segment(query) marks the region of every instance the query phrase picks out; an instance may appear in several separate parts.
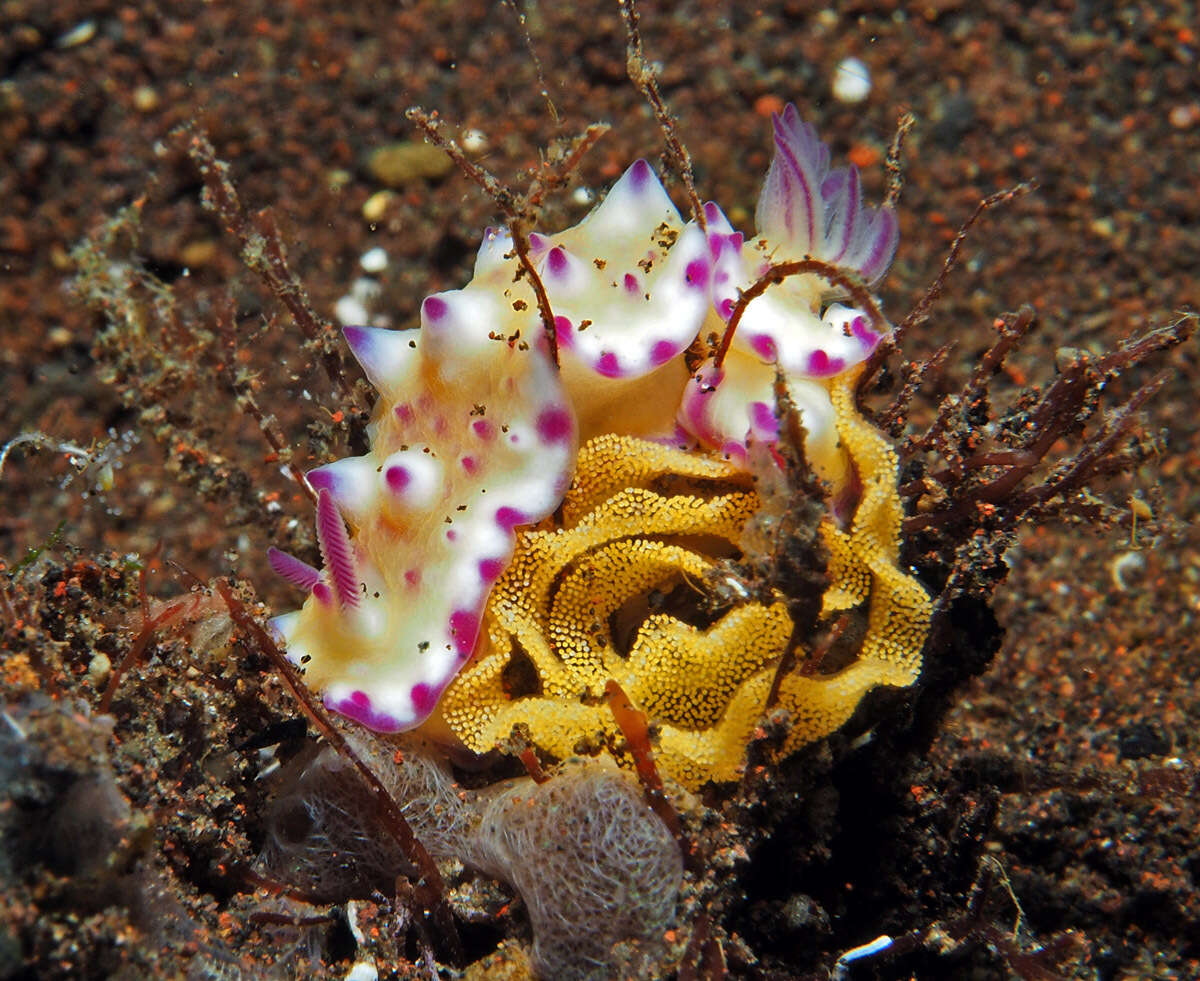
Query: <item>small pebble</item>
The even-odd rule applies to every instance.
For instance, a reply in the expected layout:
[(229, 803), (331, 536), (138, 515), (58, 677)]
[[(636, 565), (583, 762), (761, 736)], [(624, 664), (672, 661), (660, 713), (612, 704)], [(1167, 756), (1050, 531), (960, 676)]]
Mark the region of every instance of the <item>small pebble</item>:
[(477, 129), (470, 129), (463, 134), (461, 140), (461, 145), (464, 151), (473, 154), (477, 154), (486, 150), (489, 144), (486, 135), (481, 131)]
[(1200, 102), (1172, 107), (1168, 115), (1168, 120), (1173, 127), (1180, 130), (1190, 129), (1200, 122)]
[(207, 266), (214, 262), (219, 252), (218, 243), (212, 239), (203, 239), (185, 243), (180, 250), (179, 257), (182, 265), (189, 268), (198, 268)]
[(378, 273), (387, 268), (389, 260), (387, 252), (381, 247), (374, 247), (363, 254), (360, 258), (359, 262), (363, 270), (369, 273)]
[(389, 190), (383, 190), (371, 195), (364, 203), (362, 207), (362, 215), (368, 222), (377, 223), (384, 218), (389, 207), (396, 197), (395, 193)]
[(372, 152), (368, 160), (367, 168), (372, 177), (389, 187), (396, 188), (419, 181), (439, 178), (448, 174), (454, 166), (449, 156), (440, 149), (430, 144), (414, 141), (402, 141), (379, 148)]
[(334, 313), (336, 318), (342, 326), (362, 325), (369, 322), (369, 314), (365, 306), (359, 298), (351, 295), (345, 295), (335, 302)]
[(1146, 567), (1146, 561), (1144, 555), (1137, 551), (1127, 551), (1116, 557), (1110, 564), (1110, 575), (1115, 586), (1122, 592), (1128, 591), (1136, 580), (1140, 578)]
[(73, 342), (74, 336), (70, 330), (63, 326), (59, 325), (50, 329), (46, 336), (47, 346), (53, 350), (59, 350), (68, 346)]
[(157, 91), (152, 87), (148, 85), (143, 85), (134, 90), (132, 97), (133, 105), (139, 112), (148, 113), (154, 111), (158, 106), (160, 101)]
[(339, 192), (347, 186), (353, 179), (351, 172), (343, 168), (336, 168), (329, 171), (327, 175), (327, 184), (331, 192)]
[(56, 39), (55, 46), (60, 49), (68, 49), (88, 43), (96, 34), (97, 26), (94, 20), (89, 19), (82, 22)]
[(849, 57), (842, 60), (835, 70), (832, 85), (832, 93), (837, 100), (844, 103), (853, 104), (861, 102), (869, 95), (872, 85), (868, 66), (858, 58)]
[(89, 661), (87, 671), (90, 682), (97, 689), (103, 687), (110, 675), (112, 666), (109, 658), (104, 652), (96, 652)]

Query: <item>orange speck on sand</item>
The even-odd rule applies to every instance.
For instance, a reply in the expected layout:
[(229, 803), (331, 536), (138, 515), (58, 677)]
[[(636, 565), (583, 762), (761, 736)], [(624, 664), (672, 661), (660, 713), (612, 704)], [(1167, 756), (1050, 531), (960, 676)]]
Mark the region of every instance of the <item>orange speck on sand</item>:
[(773, 113), (782, 113), (785, 107), (785, 103), (780, 97), (770, 94), (766, 94), (761, 96), (755, 100), (753, 108), (756, 114), (763, 117), (768, 117)]
[(861, 170), (871, 167), (878, 163), (881, 156), (877, 148), (867, 144), (856, 144), (850, 148), (848, 156), (852, 163)]
[(1013, 146), (1012, 151), (1013, 157), (1019, 160), (1026, 158), (1030, 152), (1030, 148), (1028, 144), (1024, 143), (1018, 143)]
[(677, 931), (670, 929), (664, 933), (664, 941), (669, 944), (675, 943), (677, 938)]

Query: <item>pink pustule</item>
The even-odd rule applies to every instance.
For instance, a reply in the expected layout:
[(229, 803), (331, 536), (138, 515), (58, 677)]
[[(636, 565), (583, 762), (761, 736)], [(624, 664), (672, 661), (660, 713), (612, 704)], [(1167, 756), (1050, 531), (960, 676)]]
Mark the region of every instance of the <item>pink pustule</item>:
[(401, 423), (407, 425), (412, 423), (415, 417), (415, 414), (412, 407), (408, 402), (397, 404), (393, 410), (396, 418)]
[(651, 349), (650, 356), (650, 361), (652, 365), (656, 367), (665, 363), (670, 360), (679, 352), (680, 348), (676, 343), (669, 340), (661, 340), (654, 343)]
[(500, 577), (505, 567), (505, 560), (498, 558), (487, 558), (479, 561), (478, 567), (480, 578), (486, 583), (490, 584)]
[(410, 569), (405, 571), (404, 576), (405, 582), (410, 586), (415, 588), (421, 584), (421, 573), (419, 569)]
[(724, 371), (704, 370), (690, 382), (682, 403), (680, 417), (689, 430), (703, 442), (714, 447), (720, 444), (722, 436), (709, 419), (708, 405), (724, 377)]
[(718, 311), (723, 320), (728, 320), (732, 316), (735, 308), (735, 301), (731, 298), (726, 298), (719, 303)]
[(623, 279), (623, 284), (625, 291), (631, 295), (637, 295), (640, 291), (640, 285), (636, 276), (631, 273), (625, 273)]
[(537, 418), (536, 426), (540, 439), (547, 444), (559, 443), (569, 438), (572, 430), (572, 422), (570, 414), (564, 407), (552, 407), (542, 411)]
[(385, 481), (388, 487), (393, 493), (402, 494), (410, 485), (412, 478), (411, 472), (408, 468), (398, 464), (394, 464), (385, 470)]
[(596, 370), (601, 376), (612, 378), (620, 376), (622, 372), (617, 356), (612, 352), (602, 352), (596, 362)]
[(486, 440), (490, 440), (494, 438), (496, 434), (495, 426), (489, 421), (482, 419), (477, 419), (472, 424), (472, 429), (479, 438)]
[[(574, 348), (576, 341), (572, 322), (567, 316), (556, 315), (554, 319), (555, 327), (555, 334), (559, 349), (570, 350)], [(545, 344), (545, 334), (539, 334), (539, 344)]]
[(773, 409), (768, 403), (761, 401), (755, 401), (750, 404), (749, 409), (750, 420), (753, 434), (759, 439), (773, 439), (778, 435), (779, 424)]
[(478, 463), (472, 456), (463, 456), (459, 462), (464, 472), (468, 475), (474, 475), (478, 469)]
[(415, 711), (418, 717), (426, 717), (432, 712), (441, 694), (430, 685), (423, 683), (418, 683), (411, 688), (410, 697)]
[(550, 275), (556, 277), (561, 277), (567, 272), (568, 262), (565, 250), (561, 246), (551, 249), (547, 256), (547, 268)]
[(844, 369), (845, 365), (844, 359), (840, 357), (830, 357), (828, 353), (822, 349), (816, 349), (808, 356), (808, 374), (817, 377), (826, 377), (836, 374)]
[(709, 281), (709, 268), (708, 263), (701, 259), (697, 259), (688, 263), (685, 270), (685, 278), (688, 285), (695, 288), (703, 288), (707, 286)]
[(528, 522), (528, 515), (518, 509), (508, 506), (502, 506), (496, 510), (495, 519), (499, 527), (508, 532), (512, 531), (515, 527)]
[(632, 188), (639, 193), (646, 189), (653, 177), (653, 172), (649, 164), (643, 159), (639, 159), (630, 168), (629, 172)]
[(775, 341), (769, 335), (762, 334), (751, 337), (749, 343), (752, 349), (762, 358), (767, 361), (774, 361), (777, 356), (777, 346)]
[(401, 728), (400, 721), (386, 713), (374, 710), (370, 697), (363, 691), (354, 691), (346, 698), (339, 700), (326, 696), (324, 702), (327, 708), (336, 713), (361, 724), (377, 732), (394, 732)]
[(882, 336), (871, 330), (865, 316), (860, 315), (853, 318), (850, 323), (850, 328), (853, 335), (858, 340), (869, 350), (873, 350)]
[(452, 613), (449, 619), (449, 627), (452, 640), (459, 655), (463, 657), (469, 656), (474, 647), (479, 628), (479, 619), (473, 612), (466, 610), (457, 610)]
[(422, 308), (422, 314), (427, 323), (434, 324), (440, 322), (446, 315), (448, 308), (446, 301), (439, 297), (435, 296), (430, 296), (423, 301)]
[(747, 457), (747, 452), (745, 447), (739, 443), (734, 441), (726, 441), (721, 448), (721, 452), (727, 457), (732, 460), (739, 461), (744, 461)]
[(343, 520), (327, 490), (321, 490), (318, 495), (317, 514), (317, 535), (323, 559), (338, 601), (343, 608), (356, 608), (358, 604), (358, 579), (352, 546)]

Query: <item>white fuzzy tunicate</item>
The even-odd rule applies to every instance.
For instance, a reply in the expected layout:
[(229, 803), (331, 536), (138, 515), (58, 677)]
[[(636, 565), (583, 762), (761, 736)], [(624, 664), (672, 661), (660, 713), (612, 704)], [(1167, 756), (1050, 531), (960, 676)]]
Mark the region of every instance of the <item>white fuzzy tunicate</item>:
[(864, 101), (870, 93), (872, 85), (869, 69), (863, 61), (854, 57), (847, 57), (838, 64), (835, 70), (832, 82), (832, 93), (837, 100), (844, 103), (855, 104)]
[[(455, 860), (510, 884), (523, 899), (533, 932), (532, 956), (537, 977), (568, 981), (591, 981), (640, 973), (622, 961), (621, 942), (635, 938), (650, 950), (673, 921), (684, 869), (679, 845), (658, 816), (647, 807), (636, 779), (609, 763), (588, 760), (567, 762), (542, 785), (523, 777), (475, 792), (456, 785), (447, 765), (420, 745), (399, 743), (359, 731), (350, 739), (355, 752), (379, 777), (430, 855), (437, 861)], [(274, 802), (267, 819), (269, 834), (260, 862), (269, 875), (334, 901), (394, 882), (397, 875), (415, 873), (401, 849), (376, 820), (376, 808), (351, 768), (329, 748), (307, 764), (292, 763), (285, 778), (286, 791)]]

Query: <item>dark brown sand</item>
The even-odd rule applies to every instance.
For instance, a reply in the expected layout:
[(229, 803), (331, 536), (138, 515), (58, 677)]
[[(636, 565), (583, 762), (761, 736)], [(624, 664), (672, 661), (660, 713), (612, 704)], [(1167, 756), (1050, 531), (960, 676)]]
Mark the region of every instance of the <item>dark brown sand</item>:
[[(262, 904), (234, 873), (262, 839), (256, 753), (235, 748), (295, 711), (259, 663), (212, 662), (204, 637), (188, 636), (197, 654), (161, 651), (122, 683), (111, 733), (78, 712), (98, 706), (104, 677), (96, 651), (118, 663), (137, 633), (136, 566), (154, 548), (199, 578), (231, 574), (250, 581), (275, 610), (296, 601), (265, 569), (266, 545), (304, 543), (311, 513), (227, 391), (190, 392), (186, 331), (164, 338), (175, 367), (154, 404), (124, 403), (92, 356), (105, 316), (72, 292), (73, 248), (137, 200), (141, 234), (131, 254), (172, 289), (182, 318), (207, 325), (225, 284), (233, 287), (244, 367), (259, 373), (258, 401), (300, 445), (345, 432), (326, 379), (294, 359), (301, 339), (239, 259), (236, 245), (200, 203), (200, 180), (171, 131), (193, 120), (207, 132), (247, 207), (271, 209), (314, 306), (326, 317), (362, 273), (358, 257), (378, 246), (390, 257), (371, 308), (411, 323), (424, 294), (464, 283), (483, 227), (499, 222), (493, 204), (459, 174), (407, 181), (388, 194), (367, 163), (374, 148), (416, 138), (404, 108), (437, 109), (455, 133), (481, 131), (480, 162), (518, 187), (548, 142), (601, 120), (613, 127), (580, 164), (579, 185), (600, 192), (637, 156), (659, 157), (662, 136), (625, 72), (624, 35), (615, 3), (525, 4), (556, 121), (512, 10), (502, 4), (308, 2), (127, 4), (6, 0), (0, 15), (0, 441), (28, 431), (82, 447), (129, 432), (110, 490), (97, 496), (52, 446), (16, 448), (0, 473), (0, 558), (9, 568), (54, 539), (5, 592), (2, 693), (22, 738), (1, 777), (7, 852), (0, 860), (0, 978), (260, 977), (274, 959), (305, 977), (307, 940), (252, 922)], [(789, 977), (829, 967), (839, 951), (884, 934), (920, 936), (914, 953), (862, 963), (850, 977), (1040, 977), (1041, 961), (1006, 960), (980, 918), (941, 953), (926, 927), (963, 921), (981, 855), (995, 883), (987, 923), (1016, 931), (1024, 950), (1060, 937), (1064, 977), (1200, 978), (1200, 814), (1196, 807), (1200, 585), (1196, 344), (1190, 343), (1113, 384), (1115, 400), (1163, 369), (1167, 383), (1145, 413), (1145, 432), (1163, 432), (1158, 458), (1098, 489), (1108, 500), (1175, 524), (1173, 536), (1059, 524), (1023, 528), (995, 606), (1007, 636), (990, 669), (967, 688), (912, 780), (906, 807), (877, 828), (861, 816), (834, 846), (871, 859), (824, 866), (825, 880), (746, 895), (728, 922), (760, 960), (729, 958), (735, 976)], [(870, 199), (884, 188), (882, 160), (902, 109), (918, 117), (907, 147), (899, 256), (881, 291), (889, 316), (898, 321), (937, 275), (955, 231), (984, 195), (1028, 179), (1040, 186), (979, 221), (929, 323), (905, 342), (912, 359), (955, 339), (944, 388), (953, 390), (988, 344), (997, 315), (1032, 303), (1039, 325), (999, 381), (1000, 393), (1051, 380), (1060, 347), (1099, 352), (1200, 304), (1199, 108), (1195, 5), (972, 5), (940, 0), (915, 6), (861, 3), (818, 14), (802, 3), (646, 5), (642, 29), (705, 197), (720, 201), (735, 224), (748, 227), (770, 152), (768, 114), (793, 100), (835, 152), (860, 164)], [(849, 55), (868, 64), (873, 83), (866, 101), (848, 106), (830, 95), (835, 66)], [(384, 914), (368, 943), (384, 974), (407, 971)], [(548, 207), (547, 228), (573, 223), (589, 207), (568, 191)], [(315, 926), (327, 955), (352, 957), (355, 944), (344, 927)], [(169, 567), (148, 584), (159, 598), (187, 590), (188, 574)], [(515, 926), (506, 920), (470, 935), (477, 957)], [(813, 894), (833, 922), (794, 912)], [(975, 865), (948, 869), (966, 851)], [(28, 826), (49, 812), (59, 824)]]

